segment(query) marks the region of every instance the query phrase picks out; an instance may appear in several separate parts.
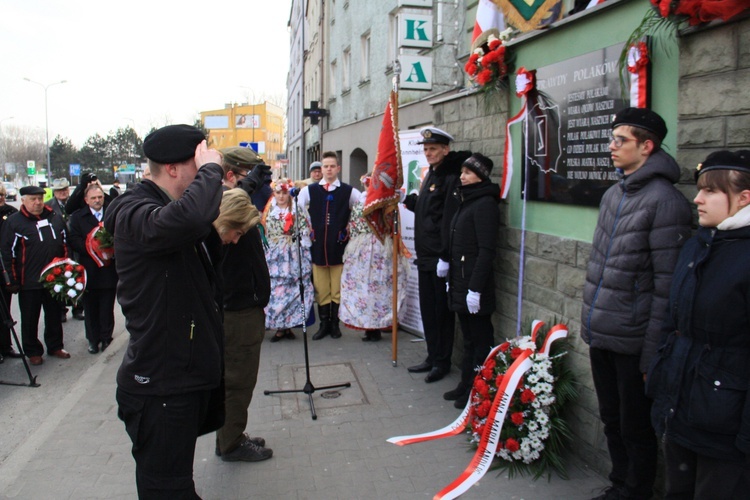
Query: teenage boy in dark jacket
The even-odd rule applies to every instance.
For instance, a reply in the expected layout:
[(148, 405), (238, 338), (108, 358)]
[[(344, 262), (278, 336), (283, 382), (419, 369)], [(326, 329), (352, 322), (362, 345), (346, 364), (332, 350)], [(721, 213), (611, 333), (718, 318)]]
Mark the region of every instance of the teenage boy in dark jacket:
[(453, 137), (443, 130), (433, 127), (425, 127), (420, 131), (425, 155), (430, 167), (421, 185), (419, 195), (409, 194), (404, 201), (406, 208), (414, 212), (414, 233), (417, 258), (419, 297), (421, 316), (427, 348), (427, 358), (420, 364), (408, 367), (408, 371), (414, 373), (429, 372), (424, 380), (428, 383), (440, 380), (450, 371), (455, 327), (455, 314), (449, 309), (446, 282), (449, 266), (447, 253), (448, 227), (458, 207), (458, 201), (452, 196), (458, 185), (461, 165), (472, 153), (467, 151), (452, 152), (449, 147)]
[(196, 439), (199, 435), (216, 430), (223, 424), (222, 358), (223, 354), (221, 295), (215, 268), (220, 259), (221, 242), (212, 225), (219, 213), (222, 174), (220, 153), (207, 148), (205, 138), (198, 128), (186, 125), (171, 125), (157, 130), (145, 138), (143, 146), (153, 178), (138, 184), (113, 200), (105, 214), (104, 226), (114, 236), (115, 260), (119, 281), (117, 293), (130, 335), (129, 345), (117, 375), (119, 414), (133, 443), (132, 453), (136, 463), (136, 483), (140, 498), (197, 498), (192, 475)]
[(680, 248), (690, 236), (691, 211), (687, 200), (673, 185), (680, 178), (680, 169), (675, 160), (660, 148), (667, 131), (665, 121), (650, 109), (626, 108), (615, 115), (611, 140), (609, 145), (614, 166), (623, 172), (623, 178), (607, 190), (602, 199), (584, 286), (581, 336), (590, 347), (592, 374), (612, 464), (610, 478), (612, 485), (600, 498), (651, 498), (656, 469), (656, 437), (650, 422), (651, 400), (644, 395), (644, 379), (659, 338), (661, 324), (666, 315), (670, 284)]

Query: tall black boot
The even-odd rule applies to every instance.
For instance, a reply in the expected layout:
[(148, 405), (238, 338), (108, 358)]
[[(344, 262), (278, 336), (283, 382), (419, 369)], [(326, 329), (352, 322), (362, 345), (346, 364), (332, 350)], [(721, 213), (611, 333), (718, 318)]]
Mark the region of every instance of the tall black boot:
[(330, 310), (331, 306), (329, 303), (324, 305), (318, 305), (318, 314), (320, 318), (319, 328), (317, 332), (313, 335), (312, 340), (319, 340), (330, 334), (331, 332)]
[(338, 315), (339, 305), (340, 304), (332, 302), (331, 305), (330, 321), (331, 325), (331, 332), (330, 334), (332, 338), (337, 339), (343, 336), (339, 327), (339, 319)]

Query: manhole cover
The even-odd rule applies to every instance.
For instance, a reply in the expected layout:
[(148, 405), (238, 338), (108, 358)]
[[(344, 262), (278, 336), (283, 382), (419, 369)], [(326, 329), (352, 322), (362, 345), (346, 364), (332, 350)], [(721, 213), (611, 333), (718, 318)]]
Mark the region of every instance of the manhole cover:
[(321, 392), (321, 397), (325, 399), (333, 399), (337, 398), (341, 396), (341, 394), (339, 391), (331, 390), (330, 391), (326, 391), (322, 393)]

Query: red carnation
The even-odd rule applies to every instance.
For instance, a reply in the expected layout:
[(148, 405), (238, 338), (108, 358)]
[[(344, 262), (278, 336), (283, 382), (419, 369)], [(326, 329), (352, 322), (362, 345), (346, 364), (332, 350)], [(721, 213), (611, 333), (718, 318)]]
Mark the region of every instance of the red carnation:
[(52, 269), (52, 273), (57, 276), (59, 276), (61, 273), (62, 275), (62, 270), (58, 267), (57, 266), (53, 268)]
[(476, 413), (479, 418), (486, 418), (488, 415), (491, 408), (491, 404), (489, 400), (486, 399), (480, 403), (477, 407), (476, 409)]
[(534, 401), (536, 397), (534, 393), (530, 390), (529, 389), (525, 389), (521, 394), (521, 399), (522, 403), (527, 404), (528, 404)]
[(508, 451), (512, 453), (518, 451), (520, 447), (519, 442), (512, 438), (510, 438), (505, 441), (505, 445), (504, 446)]
[(80, 265), (76, 266), (76, 271), (80, 273), (84, 272), (84, 268), (83, 266), (79, 264)]
[(508, 342), (504, 342), (500, 347), (501, 352), (507, 352), (510, 346), (510, 343)]
[(500, 387), (504, 378), (504, 374), (500, 374), (496, 377), (495, 381), (496, 387)]
[(511, 415), (511, 421), (517, 426), (521, 426), (524, 422), (524, 417), (522, 412), (516, 412)]
[(510, 354), (511, 358), (515, 360), (517, 358), (521, 355), (522, 351), (522, 349), (516, 347), (512, 349)]
[(47, 282), (51, 282), (55, 281), (55, 276), (52, 274), (47, 274), (45, 278), (45, 279)]
[(491, 380), (494, 374), (494, 366), (490, 367), (489, 366), (485, 366), (481, 371), (481, 373), (482, 377), (486, 380)]
[(504, 57), (506, 50), (505, 46), (500, 46), (494, 51), (499, 57), (504, 58)]
[(484, 85), (488, 83), (492, 80), (492, 71), (488, 69), (483, 69), (476, 77), (477, 81), (480, 85)]
[(83, 283), (84, 279), (83, 276), (78, 276), (80, 277), (77, 277), (75, 281), (78, 283)]
[(490, 49), (491, 50), (495, 50), (498, 46), (502, 44), (501, 40), (495, 39), (491, 41), (490, 41), (488, 45)]
[(72, 265), (68, 264), (66, 264), (65, 267), (65, 271), (68, 272), (73, 272), (74, 269)]
[(498, 55), (494, 52), (489, 52), (484, 56), (482, 60), (482, 64), (486, 67), (490, 66), (492, 64), (497, 62), (498, 60)]
[(475, 388), (477, 393), (479, 393), (482, 398), (487, 399), (489, 396), (489, 387), (487, 383), (483, 380), (478, 380), (480, 381), (475, 382)]
[(474, 63), (468, 62), (465, 66), (465, 72), (471, 76), (475, 76), (477, 72), (478, 68)]
[(478, 423), (473, 427), (474, 432), (481, 436), (483, 434), (484, 430), (484, 425)]
[(473, 52), (469, 58), (469, 62), (472, 63), (476, 63), (479, 57), (479, 55)]

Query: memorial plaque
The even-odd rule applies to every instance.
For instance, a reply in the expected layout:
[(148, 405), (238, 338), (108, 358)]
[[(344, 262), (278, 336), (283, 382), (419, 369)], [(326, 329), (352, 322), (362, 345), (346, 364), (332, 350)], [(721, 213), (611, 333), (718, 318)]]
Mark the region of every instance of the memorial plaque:
[(524, 157), (529, 177), (529, 200), (591, 206), (598, 206), (603, 193), (620, 178), (611, 163), (609, 145), (613, 116), (619, 110), (630, 105), (621, 87), (618, 59), (625, 44), (620, 44), (537, 69), (536, 76), (539, 99), (529, 101), (529, 113), (524, 129)]

